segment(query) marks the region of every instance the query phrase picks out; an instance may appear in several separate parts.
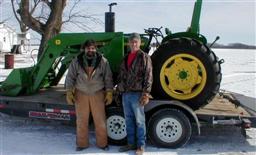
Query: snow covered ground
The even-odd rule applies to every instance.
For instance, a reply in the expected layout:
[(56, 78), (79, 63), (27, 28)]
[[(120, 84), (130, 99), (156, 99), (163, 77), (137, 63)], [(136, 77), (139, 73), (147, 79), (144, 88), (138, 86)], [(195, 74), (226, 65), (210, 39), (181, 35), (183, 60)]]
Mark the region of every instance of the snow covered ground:
[[(110, 151), (102, 151), (95, 146), (95, 137), (93, 132), (90, 132), (90, 148), (81, 152), (75, 152), (75, 128), (70, 126), (61, 125), (60, 123), (44, 121), (39, 121), (6, 116), (5, 115), (0, 117), (0, 154), (3, 155), (49, 155), (56, 154), (60, 155), (75, 154), (111, 155), (122, 154), (118, 152), (118, 146), (110, 146)], [(202, 132), (201, 136), (193, 135), (189, 143), (184, 148), (174, 149), (157, 148), (149, 144), (147, 146), (145, 155), (167, 155), (190, 154), (205, 154), (209, 155), (213, 154), (228, 155), (235, 155), (254, 154), (256, 151), (256, 130), (254, 127), (248, 131), (248, 137), (246, 140), (241, 134), (239, 128), (233, 127), (216, 127), (206, 126), (202, 128)], [(131, 155), (135, 154), (131, 151), (126, 153), (121, 153), (124, 155)]]
[(223, 89), (242, 94), (252, 97), (256, 98), (256, 50), (231, 49), (215, 49), (214, 51), (219, 58), (225, 60), (225, 61), (222, 65), (221, 64), (223, 77), (222, 78), (221, 89)]
[[(21, 118), (0, 114), (0, 155), (19, 155), (58, 154), (90, 154), (105, 155), (120, 154), (118, 151), (118, 146), (110, 146), (110, 150), (106, 152), (98, 149), (95, 145), (94, 131), (90, 132), (90, 148), (81, 152), (75, 152), (75, 127), (64, 125), (58, 122), (46, 121), (42, 121), (25, 118)], [(194, 133), (190, 141), (185, 147), (177, 149), (171, 149), (157, 148), (149, 144), (147, 146), (145, 155), (167, 155), (190, 154), (206, 154), (233, 155), (256, 154), (256, 128), (252, 128), (247, 132), (248, 136), (246, 140), (242, 135), (239, 128), (235, 127), (222, 127), (202, 126), (202, 134), (199, 136)], [(223, 49), (216, 49), (215, 52), (218, 57), (222, 58), (226, 61), (222, 66), (223, 79), (222, 80), (221, 89), (223, 89), (243, 94), (247, 96), (256, 97), (255, 85), (256, 83), (256, 50), (245, 50)], [(29, 52), (28, 54), (15, 55), (15, 68), (26, 67), (30, 66), (34, 64), (33, 59), (32, 60)], [(0, 81), (3, 81), (11, 71), (4, 69), (4, 63), (3, 54), (0, 54)], [(135, 153), (131, 151), (123, 154), (127, 154), (131, 155)], [(32, 57), (36, 58), (35, 53)]]

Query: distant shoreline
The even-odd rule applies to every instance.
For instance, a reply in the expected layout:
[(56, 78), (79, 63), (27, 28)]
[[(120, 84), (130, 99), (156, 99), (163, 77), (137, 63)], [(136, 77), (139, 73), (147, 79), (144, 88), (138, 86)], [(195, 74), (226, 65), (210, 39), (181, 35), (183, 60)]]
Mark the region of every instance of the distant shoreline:
[[(240, 43), (233, 43), (226, 45), (219, 44), (215, 43), (211, 48), (215, 48), (230, 49), (256, 49), (256, 46), (254, 45), (248, 45)], [(207, 44), (210, 46), (210, 43)]]
[[(211, 48), (224, 49), (256, 49), (256, 45), (250, 45), (239, 43), (233, 43), (226, 45), (215, 43), (215, 44), (211, 46), (211, 43), (207, 43), (208, 47), (212, 46), (211, 47)], [(157, 46), (156, 43), (152, 43), (151, 46), (151, 47), (155, 47)]]

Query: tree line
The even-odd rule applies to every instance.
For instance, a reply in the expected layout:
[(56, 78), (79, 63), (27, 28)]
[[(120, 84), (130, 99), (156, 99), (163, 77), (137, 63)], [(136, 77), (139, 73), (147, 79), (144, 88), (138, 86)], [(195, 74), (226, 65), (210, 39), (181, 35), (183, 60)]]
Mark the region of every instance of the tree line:
[(223, 48), (238, 49), (256, 49), (256, 46), (254, 45), (249, 45), (241, 43), (231, 43), (227, 45), (225, 45), (216, 43), (211, 47), (214, 48)]

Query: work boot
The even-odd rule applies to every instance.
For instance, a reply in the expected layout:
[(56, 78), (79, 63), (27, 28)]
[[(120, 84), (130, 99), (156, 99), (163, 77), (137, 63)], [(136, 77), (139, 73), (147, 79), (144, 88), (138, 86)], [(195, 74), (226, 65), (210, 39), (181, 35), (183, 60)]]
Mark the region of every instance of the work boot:
[(143, 155), (144, 151), (144, 147), (138, 147), (135, 154), (138, 155)]
[(105, 151), (108, 151), (109, 150), (109, 146), (107, 145), (103, 147), (101, 147), (99, 148)]
[(87, 148), (88, 147), (76, 147), (76, 151), (81, 151)]
[(119, 147), (119, 152), (125, 152), (131, 150), (136, 150), (137, 147), (136, 146), (132, 144), (129, 144), (124, 146), (120, 148)]

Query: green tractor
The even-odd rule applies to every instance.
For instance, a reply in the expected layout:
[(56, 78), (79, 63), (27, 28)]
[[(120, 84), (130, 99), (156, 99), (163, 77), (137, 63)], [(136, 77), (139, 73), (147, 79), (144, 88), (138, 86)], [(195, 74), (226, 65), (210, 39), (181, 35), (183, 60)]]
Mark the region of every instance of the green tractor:
[[(150, 28), (145, 30), (145, 34), (141, 34), (143, 39), (141, 48), (146, 52), (149, 52), (150, 46), (153, 38), (162, 37), (162, 43), (157, 43), (158, 47), (151, 56), (154, 68), (153, 73), (154, 78), (152, 94), (155, 99), (168, 99), (181, 100), (193, 109), (197, 109), (206, 104), (212, 99), (219, 90), (221, 79), (221, 73), (220, 62), (212, 50), (208, 47), (206, 38), (199, 33), (199, 23), (202, 0), (197, 0), (195, 4), (191, 25), (186, 32), (172, 33), (166, 28), (166, 36), (164, 36), (159, 28)], [(31, 94), (37, 92), (40, 88), (56, 85), (67, 69), (69, 64), (74, 57), (80, 53), (80, 46), (86, 39), (93, 38), (98, 42), (99, 50), (107, 57), (110, 62), (114, 75), (116, 75), (122, 58), (128, 52), (127, 45), (127, 39), (130, 34), (124, 34), (120, 32), (107, 32), (105, 33), (76, 33), (60, 34), (56, 36), (49, 41), (44, 54), (35, 66), (28, 68), (14, 69), (4, 82), (1, 83), (1, 93), (8, 96), (15, 96), (23, 94)], [(110, 4), (110, 12), (106, 13), (106, 17), (109, 16), (112, 18), (107, 18), (106, 23), (111, 23), (114, 14), (111, 10), (111, 6), (116, 4)], [(112, 27), (106, 26), (106, 31), (113, 31)]]
[[(198, 129), (198, 133), (200, 133), (200, 124), (196, 115), (193, 111), (209, 103), (218, 92), (222, 76), (220, 64), (224, 61), (218, 59), (218, 58), (210, 48), (205, 37), (199, 33), (199, 22), (202, 3), (202, 0), (196, 0), (191, 24), (186, 32), (173, 33), (169, 30), (165, 28), (165, 37), (162, 33), (161, 28), (152, 28), (146, 29), (144, 34), (141, 34), (142, 44), (141, 49), (148, 53), (151, 53), (150, 48), (154, 38), (156, 39), (156, 49), (151, 56), (153, 65), (153, 80), (152, 95), (154, 98), (145, 108), (149, 129), (149, 136), (152, 142), (159, 146), (176, 148), (184, 145), (190, 138), (192, 129), (191, 122), (196, 122)], [(39, 60), (34, 66), (26, 68), (14, 69), (6, 79), (6, 80), (0, 83), (0, 92), (3, 105), (0, 107), (6, 107), (10, 106), (10, 109), (17, 105), (17, 101), (12, 103), (12, 98), (7, 98), (5, 101), (3, 96), (31, 96), (43, 88), (47, 89), (58, 84), (68, 68), (71, 61), (75, 57), (80, 53), (81, 44), (88, 39), (94, 39), (98, 45), (98, 49), (109, 61), (112, 70), (114, 74), (114, 82), (118, 72), (120, 64), (125, 54), (129, 52), (127, 44), (128, 40), (130, 34), (125, 34), (121, 32), (114, 32), (114, 14), (111, 10), (111, 6), (116, 4), (111, 2), (109, 12), (106, 13), (106, 25), (106, 32), (96, 33), (60, 33), (49, 41), (43, 54)], [(125, 127), (122, 111), (115, 103), (107, 110), (110, 142), (117, 144), (121, 144), (124, 140), (126, 135), (124, 127)], [(56, 104), (57, 100), (52, 104), (44, 103), (41, 101), (31, 103), (30, 109), (31, 113), (25, 115), (35, 114), (41, 117), (48, 115), (44, 112), (34, 112), (37, 111), (57, 107), (73, 108), (67, 106), (62, 95), (64, 104)], [(29, 98), (23, 106), (19, 100), (19, 109), (26, 108), (27, 102), (31, 100)], [(165, 126), (170, 122), (175, 125), (171, 132), (167, 132), (171, 126)], [(161, 43), (157, 42), (160, 36), (162, 38)], [(58, 115), (55, 116), (62, 116), (67, 114)], [(166, 127), (166, 131), (161, 129)], [(177, 130), (173, 130), (176, 126)]]

